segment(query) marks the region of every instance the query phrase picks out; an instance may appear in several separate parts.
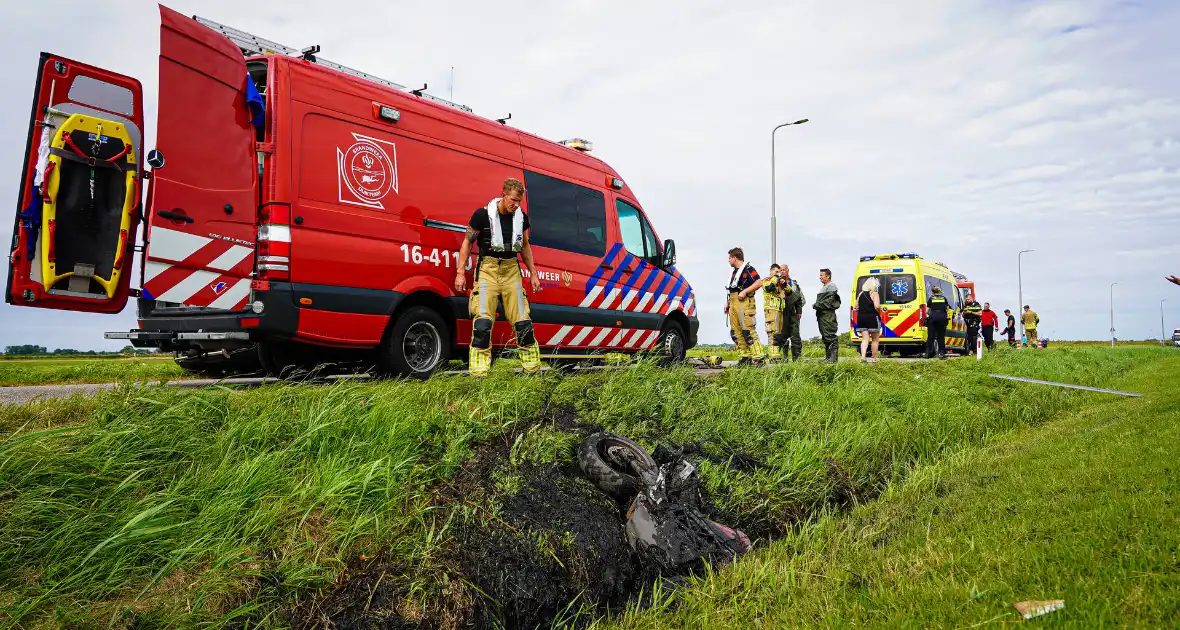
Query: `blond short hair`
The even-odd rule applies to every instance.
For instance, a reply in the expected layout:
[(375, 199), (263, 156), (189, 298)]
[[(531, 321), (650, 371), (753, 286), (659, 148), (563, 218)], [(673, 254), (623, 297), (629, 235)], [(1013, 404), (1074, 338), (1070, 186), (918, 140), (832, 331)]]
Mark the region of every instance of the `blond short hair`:
[(868, 277), (862, 284), (861, 290), (864, 291), (876, 292), (879, 290), (880, 286), (879, 280), (875, 277)]
[(513, 191), (519, 192), (523, 196), (525, 192), (524, 185), (518, 179), (512, 178), (508, 178), (504, 182), (502, 191), (506, 194)]

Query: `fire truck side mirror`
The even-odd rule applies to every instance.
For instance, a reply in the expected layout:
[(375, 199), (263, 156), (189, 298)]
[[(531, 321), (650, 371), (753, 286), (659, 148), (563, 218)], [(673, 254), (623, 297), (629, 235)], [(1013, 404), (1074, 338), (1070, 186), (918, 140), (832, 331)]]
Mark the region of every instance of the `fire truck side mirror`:
[(663, 254), (663, 258), (661, 262), (661, 267), (668, 268), (675, 264), (676, 260), (676, 249), (674, 241), (671, 238), (664, 241)]

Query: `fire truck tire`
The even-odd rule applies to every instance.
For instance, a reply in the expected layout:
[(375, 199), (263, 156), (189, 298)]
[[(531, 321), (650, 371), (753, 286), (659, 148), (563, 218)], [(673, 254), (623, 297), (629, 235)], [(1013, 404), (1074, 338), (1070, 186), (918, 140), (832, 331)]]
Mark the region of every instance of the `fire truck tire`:
[(618, 435), (604, 432), (591, 435), (577, 448), (576, 455), (578, 466), (588, 480), (605, 493), (619, 501), (626, 502), (633, 498), (636, 494), (655, 482), (658, 474), (658, 464), (643, 448), (634, 442)]
[(656, 349), (660, 362), (665, 365), (684, 363), (686, 356), (686, 337), (683, 329), (679, 323), (674, 321), (667, 321), (662, 329)]
[(425, 306), (413, 306), (396, 317), (389, 327), (378, 349), (378, 361), (382, 374), (425, 379), (449, 362), (451, 333), (446, 321), (434, 310)]

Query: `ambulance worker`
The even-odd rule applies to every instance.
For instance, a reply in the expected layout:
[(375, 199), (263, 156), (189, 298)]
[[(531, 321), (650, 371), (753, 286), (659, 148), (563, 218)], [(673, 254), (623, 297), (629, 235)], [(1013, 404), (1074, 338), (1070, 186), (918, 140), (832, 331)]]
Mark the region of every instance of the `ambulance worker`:
[(505, 315), (513, 324), (523, 370), (527, 373), (537, 373), (540, 368), (540, 350), (534, 336), (528, 303), (522, 283), (518, 257), (523, 260), (530, 274), (532, 292), (540, 291), (540, 284), (529, 242), (529, 218), (520, 207), (525, 191), (523, 184), (518, 179), (510, 178), (503, 183), (502, 196), (491, 200), (485, 208), (480, 208), (473, 213), (461, 244), (454, 286), (460, 294), (466, 291), (465, 271), (472, 244), (478, 241), (479, 247), (473, 285), (469, 300), (469, 311), (474, 323), (470, 347), (469, 372), (476, 377), (485, 377), (491, 367), (491, 341), (493, 325), (499, 304), (503, 302)]
[(932, 294), (927, 303), (928, 314), (926, 323), (928, 336), (926, 350), (926, 358), (932, 358), (936, 356), (940, 359), (946, 358), (945, 343), (945, 337), (948, 321), (952, 314), (948, 301), (942, 294), (941, 287), (935, 286), (931, 290)]
[(724, 312), (728, 315), (732, 334), (739, 352), (739, 366), (756, 362), (763, 358), (762, 348), (756, 331), (756, 300), (753, 296), (761, 285), (759, 275), (751, 265), (744, 261), (744, 251), (740, 248), (734, 248), (728, 251), (728, 261), (733, 270), (727, 287), (728, 297)]

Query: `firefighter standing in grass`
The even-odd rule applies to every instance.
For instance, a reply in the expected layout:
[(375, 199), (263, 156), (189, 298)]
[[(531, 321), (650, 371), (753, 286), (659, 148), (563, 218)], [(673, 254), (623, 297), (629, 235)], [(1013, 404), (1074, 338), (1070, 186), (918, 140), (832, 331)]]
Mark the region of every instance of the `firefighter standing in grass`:
[(731, 333), (739, 351), (739, 365), (760, 361), (764, 357), (757, 333), (755, 320), (756, 304), (754, 294), (761, 285), (759, 275), (751, 265), (744, 261), (744, 251), (740, 248), (734, 248), (729, 251), (729, 263), (733, 270), (727, 289), (729, 297), (724, 311), (729, 317)]
[(786, 296), (791, 290), (789, 283), (782, 277), (780, 266), (773, 263), (770, 268), (770, 275), (762, 280), (763, 290), (763, 304), (768, 342), (767, 355), (770, 360), (777, 360), (785, 357), (784, 320), (784, 311), (786, 304)]
[[(800, 322), (803, 312), (803, 308), (806, 304), (806, 300), (799, 283), (790, 277), (789, 266), (784, 265), (780, 268), (783, 279), (787, 281), (783, 325), (783, 338), (789, 342), (792, 357), (792, 361), (799, 361), (802, 351), (802, 342), (800, 334)], [(784, 347), (784, 357), (786, 352)]]
[(491, 200), (485, 208), (480, 208), (473, 213), (461, 244), (454, 286), (461, 295), (466, 289), (465, 271), (472, 244), (478, 240), (479, 246), (473, 285), (469, 300), (469, 311), (474, 323), (470, 348), (470, 374), (479, 377), (486, 376), (491, 366), (491, 342), (492, 330), (498, 307), (502, 301), (506, 318), (512, 321), (524, 373), (536, 373), (540, 368), (540, 350), (535, 338), (518, 262), (518, 253), (530, 273), (532, 292), (541, 290), (529, 242), (529, 218), (520, 207), (525, 191), (523, 184), (518, 179), (510, 178), (503, 183), (503, 196)]
[(817, 321), (823, 344), (825, 348), (825, 362), (836, 363), (838, 359), (838, 322), (836, 312), (841, 307), (841, 302), (836, 285), (832, 282), (830, 269), (825, 268), (820, 270), (820, 280), (823, 286), (813, 306), (817, 313)]
[(1035, 311), (1031, 311), (1029, 305), (1024, 305), (1024, 310), (1021, 317), (1027, 340), (1027, 345), (1035, 349), (1039, 349), (1039, 341), (1037, 335), (1037, 326), (1039, 323), (1039, 317)]

